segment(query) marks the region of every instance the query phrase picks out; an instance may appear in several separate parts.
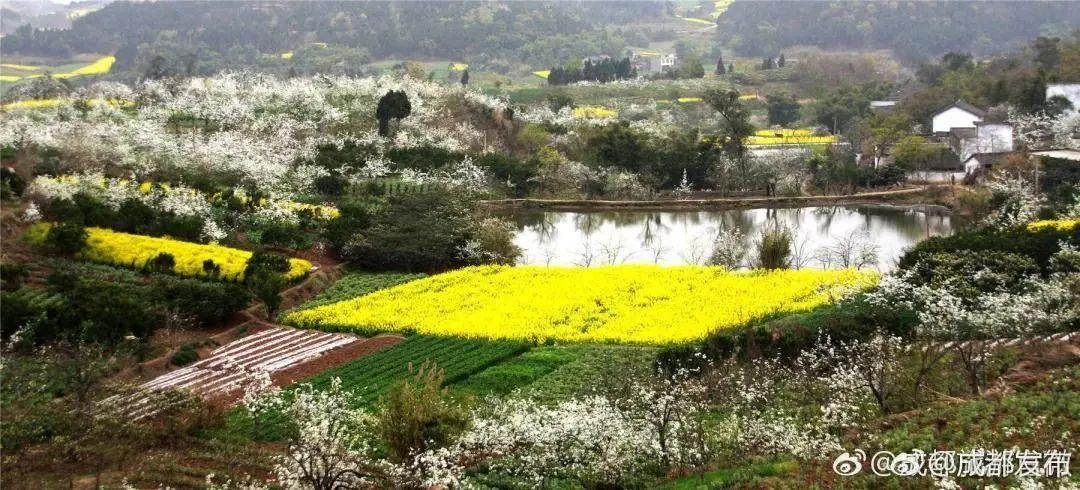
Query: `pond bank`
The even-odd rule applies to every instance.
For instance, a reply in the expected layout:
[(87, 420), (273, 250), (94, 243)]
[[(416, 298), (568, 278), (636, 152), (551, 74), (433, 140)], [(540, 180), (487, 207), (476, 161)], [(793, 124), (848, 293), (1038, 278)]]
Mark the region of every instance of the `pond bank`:
[(917, 197), (926, 191), (927, 186), (895, 190), (860, 193), (845, 195), (801, 196), (711, 198), (713, 199), (657, 200), (632, 200), (628, 201), (577, 199), (540, 199), (530, 198), (481, 201), (483, 205), (501, 209), (538, 209), (558, 211), (631, 210), (677, 210), (726, 209), (760, 207), (818, 206), (833, 205), (850, 205), (884, 203), (899, 200), (907, 202), (913, 197)]

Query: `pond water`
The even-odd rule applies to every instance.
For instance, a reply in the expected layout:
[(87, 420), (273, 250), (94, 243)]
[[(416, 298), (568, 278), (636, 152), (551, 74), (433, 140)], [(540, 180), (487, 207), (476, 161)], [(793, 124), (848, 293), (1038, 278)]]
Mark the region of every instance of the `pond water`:
[(892, 270), (906, 249), (927, 237), (949, 234), (952, 229), (952, 218), (946, 209), (934, 206), (851, 205), (784, 208), (766, 208), (710, 210), (646, 211), (641, 210), (572, 212), (567, 211), (517, 210), (508, 215), (518, 230), (514, 241), (524, 252), (518, 264), (591, 266), (622, 263), (703, 264), (708, 259), (719, 230), (739, 230), (743, 236), (741, 241), (750, 252), (745, 262), (752, 260), (754, 244), (763, 228), (771, 224), (781, 224), (793, 230), (793, 265), (803, 267), (825, 267), (860, 266), (885, 271)]

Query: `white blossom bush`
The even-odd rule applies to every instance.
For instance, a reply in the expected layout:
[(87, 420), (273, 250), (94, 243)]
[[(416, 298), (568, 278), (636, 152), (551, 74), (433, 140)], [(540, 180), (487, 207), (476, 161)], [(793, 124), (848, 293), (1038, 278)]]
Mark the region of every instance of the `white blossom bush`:
[(365, 411), (355, 408), (355, 402), (348, 393), (342, 390), (340, 379), (334, 378), (329, 389), (323, 390), (304, 385), (290, 393), (288, 400), (273, 394), (269, 395), (271, 401), (266, 401), (266, 396), (245, 396), (244, 400), (248, 408), (256, 411), (275, 408), (280, 410), (295, 429), (284, 455), (279, 457), (274, 469), (276, 483), (287, 489), (319, 489), (381, 487), (397, 472), (393, 465), (375, 456), (372, 435), (377, 432), (374, 417)]
[[(129, 87), (115, 84), (95, 85), (85, 90), (85, 95), (131, 101), (135, 110), (127, 110), (120, 104), (95, 104), (85, 114), (74, 109), (74, 98), (52, 108), (17, 108), (0, 114), (0, 145), (13, 145), (18, 151), (49, 147), (63, 154), (67, 172), (100, 172), (140, 180), (179, 170), (186, 173), (213, 172), (240, 176), (243, 183), (263, 190), (286, 194), (306, 191), (323, 170), (299, 163), (311, 159), (320, 144), (340, 145), (345, 141), (372, 145), (380, 150), (429, 146), (450, 151), (490, 149), (482, 130), (447, 115), (462, 102), (500, 112), (507, 108), (503, 101), (460, 87), (403, 78), (306, 77), (283, 80), (264, 75), (237, 73), (181, 82), (149, 80)], [(376, 134), (375, 105), (388, 90), (403, 90), (409, 97), (413, 113), (398, 123), (392, 138), (381, 138)], [(381, 175), (387, 171), (385, 163), (375, 158), (367, 163), (366, 175)]]
[(988, 185), (994, 198), (999, 203), (996, 209), (985, 219), (988, 225), (1000, 228), (1006, 228), (1024, 225), (1036, 219), (1039, 210), (1043, 204), (1044, 200), (1035, 190), (1034, 183), (1021, 176), (1015, 175), (1002, 175), (989, 180)]

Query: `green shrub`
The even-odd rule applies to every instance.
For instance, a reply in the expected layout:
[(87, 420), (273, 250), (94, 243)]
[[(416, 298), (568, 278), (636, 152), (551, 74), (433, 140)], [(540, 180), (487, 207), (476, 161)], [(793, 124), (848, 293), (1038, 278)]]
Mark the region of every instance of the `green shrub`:
[(192, 344), (185, 344), (178, 349), (170, 358), (170, 363), (175, 366), (182, 367), (193, 363), (199, 360), (200, 356), (195, 348)]
[(924, 254), (920, 261), (908, 268), (916, 273), (915, 279), (917, 284), (929, 284), (938, 286), (950, 283), (952, 289), (960, 292), (965, 297), (973, 297), (981, 293), (987, 293), (1005, 289), (1013, 289), (1021, 285), (1022, 278), (1039, 273), (1039, 268), (1032, 258), (1021, 254), (991, 250), (985, 251), (959, 250), (954, 252), (940, 252)]
[(22, 195), (26, 187), (26, 181), (12, 169), (3, 166), (0, 170), (0, 198), (7, 199), (12, 199)]
[(9, 262), (0, 264), (0, 286), (3, 289), (16, 289), (22, 285), (22, 283), (29, 273), (29, 266), (25, 263), (19, 262), (17, 263)]
[(1080, 226), (1067, 232), (1050, 228), (1033, 231), (1022, 228), (997, 229), (988, 227), (981, 227), (973, 230), (960, 232), (949, 236), (935, 237), (922, 241), (904, 255), (899, 262), (900, 269), (908, 269), (925, 259), (928, 255), (943, 252), (954, 252), (964, 250), (979, 252), (992, 251), (1006, 252), (1026, 256), (1033, 259), (1043, 273), (1048, 270), (1050, 258), (1059, 251), (1061, 241), (1080, 246)]
[(436, 189), (424, 192), (394, 194), (386, 197), (384, 202), (373, 203), (366, 208), (351, 207), (343, 210), (338, 224), (329, 226), (329, 238), (337, 247), (340, 254), (361, 267), (376, 270), (396, 270), (429, 272), (482, 263), (510, 263), (520, 253), (513, 244), (509, 233), (499, 233), (487, 227), (489, 221), (481, 218), (474, 202), (466, 195), (443, 189)]
[[(415, 374), (394, 384), (380, 402), (378, 421), (382, 437), (389, 447), (391, 459), (398, 462), (406, 460), (416, 454), (449, 444), (468, 424), (467, 410), (450, 396), (442, 386), (445, 375), (432, 361), (426, 361), (418, 368)], [(409, 371), (413, 374), (411, 365)]]
[(162, 252), (147, 262), (145, 266), (146, 271), (157, 273), (170, 273), (174, 272), (175, 266), (175, 257), (171, 254), (166, 252)]
[(700, 344), (668, 348), (659, 355), (659, 363), (668, 369), (680, 366), (697, 366), (700, 362), (699, 353), (710, 359), (721, 359), (733, 356), (741, 358), (772, 357), (793, 358), (825, 337), (835, 342), (845, 342), (863, 340), (881, 331), (909, 338), (918, 319), (911, 313), (888, 311), (875, 307), (861, 298), (822, 307), (812, 311), (759, 322), (741, 329), (715, 332)]
[(263, 250), (255, 250), (247, 262), (245, 269), (245, 278), (251, 275), (258, 271), (267, 271), (271, 272), (284, 273), (288, 271), (290, 266), (287, 257), (281, 254)]
[(789, 266), (790, 261), (792, 238), (791, 230), (781, 225), (769, 225), (763, 229), (757, 243), (757, 266), (766, 269), (783, 269)]
[(183, 314), (197, 320), (201, 325), (212, 325), (226, 320), (234, 313), (244, 308), (250, 303), (252, 296), (247, 289), (237, 284), (224, 282), (207, 282), (196, 279), (175, 278), (168, 276), (160, 276), (150, 285), (162, 291), (166, 304)]
[(84, 226), (80, 224), (68, 222), (55, 223), (50, 227), (46, 235), (44, 243), (49, 250), (55, 253), (73, 255), (81, 251), (86, 245), (88, 234)]

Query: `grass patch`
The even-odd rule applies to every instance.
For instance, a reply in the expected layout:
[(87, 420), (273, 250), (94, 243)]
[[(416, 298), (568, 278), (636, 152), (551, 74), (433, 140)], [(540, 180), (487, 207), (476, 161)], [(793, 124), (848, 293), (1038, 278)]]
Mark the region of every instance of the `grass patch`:
[(386, 288), (394, 286), (425, 277), (425, 274), (417, 273), (383, 272), (355, 271), (348, 273), (339, 279), (331, 286), (310, 301), (292, 310), (297, 311), (362, 296)]
[(584, 346), (569, 347), (561, 346), (540, 346), (521, 355), (490, 367), (454, 385), (453, 390), (463, 393), (478, 396), (493, 395), (507, 395), (516, 390), (527, 386), (564, 365), (579, 359)]

